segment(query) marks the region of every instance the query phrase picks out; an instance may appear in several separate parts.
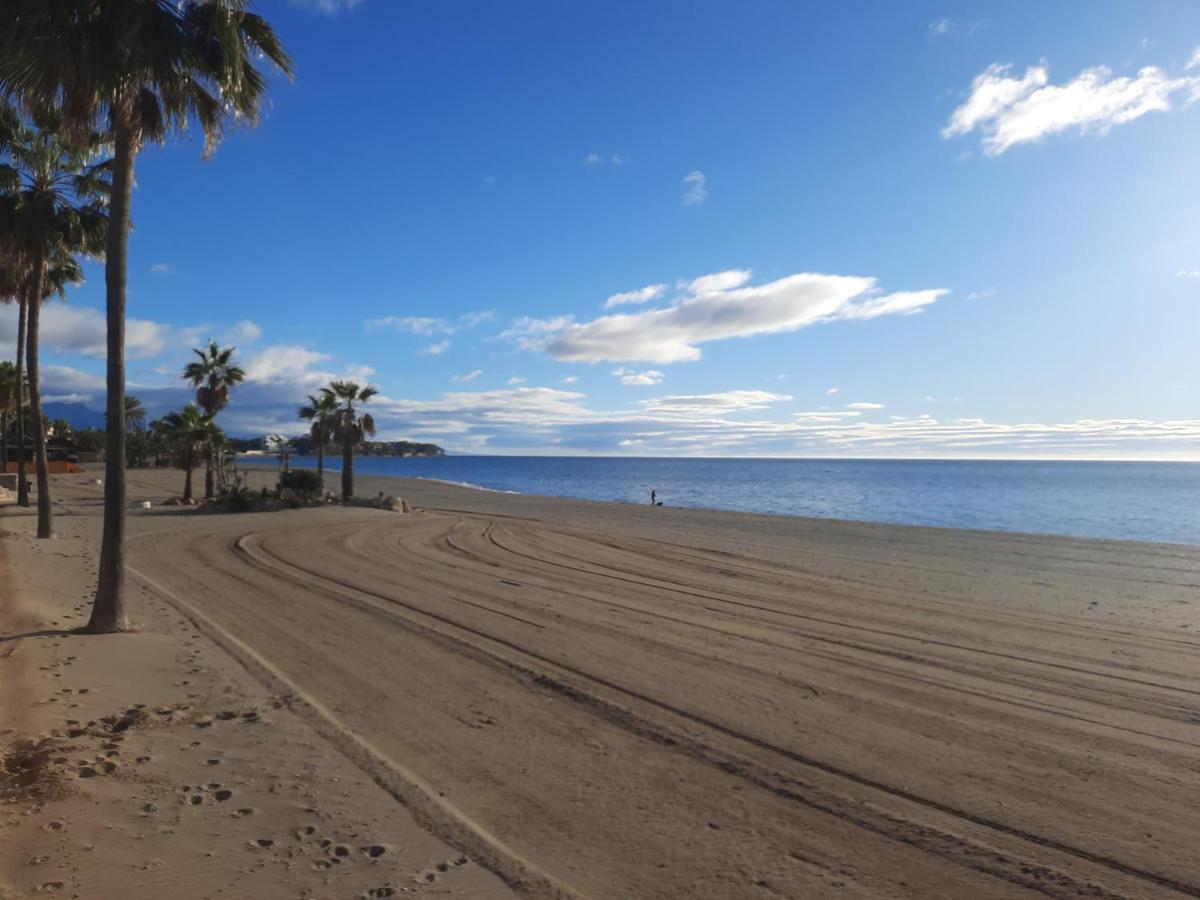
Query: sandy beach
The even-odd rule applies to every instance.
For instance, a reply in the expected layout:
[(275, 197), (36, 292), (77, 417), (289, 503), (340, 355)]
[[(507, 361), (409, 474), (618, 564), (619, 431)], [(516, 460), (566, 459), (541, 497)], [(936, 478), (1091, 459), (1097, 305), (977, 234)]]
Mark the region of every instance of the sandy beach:
[(660, 898), (945, 897), (1200, 897), (1200, 547), (1096, 541), (631, 506), (491, 493), (431, 482), (358, 478), (359, 495), (400, 494), (418, 509), (413, 515), (343, 507), (228, 515), (160, 505), (183, 481), (177, 471), (131, 470), (130, 502), (154, 504), (129, 513), (133, 634), (82, 638), (66, 631), (85, 622), (99, 540), (101, 488), (92, 475), (55, 477), (59, 540), (36, 542), (28, 511), (0, 508), (0, 727), (8, 774), (0, 827), (0, 897), (377, 897), (396, 896)]

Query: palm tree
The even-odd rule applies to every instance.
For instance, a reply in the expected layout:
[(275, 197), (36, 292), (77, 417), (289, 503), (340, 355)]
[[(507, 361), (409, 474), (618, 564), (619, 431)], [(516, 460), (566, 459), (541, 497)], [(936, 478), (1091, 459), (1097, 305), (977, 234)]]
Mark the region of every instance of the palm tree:
[(8, 448), (9, 416), (23, 408), (27, 396), (23, 390), (18, 394), (16, 365), (6, 360), (0, 363), (0, 473), (7, 472), (8, 466)]
[(349, 501), (353, 495), (353, 462), (354, 450), (366, 435), (374, 435), (376, 430), (373, 418), (368, 414), (361, 414), (354, 404), (364, 404), (378, 393), (378, 388), (369, 385), (360, 388), (358, 384), (350, 381), (334, 381), (327, 387), (321, 389), (321, 394), (331, 399), (335, 406), (332, 422), (332, 435), (334, 440), (341, 443), (343, 452), (342, 483), (343, 501)]
[(171, 412), (158, 422), (158, 430), (174, 447), (181, 465), (186, 471), (182, 500), (187, 503), (193, 500), (192, 477), (198, 454), (205, 453), (213, 441), (215, 425), (210, 416), (205, 415), (195, 403), (188, 405), (178, 412)]
[(125, 395), (124, 402), (124, 407), (126, 426), (127, 430), (141, 430), (146, 420), (146, 410), (139, 399), (135, 396), (131, 395)]
[(106, 223), (102, 202), (108, 191), (106, 163), (90, 163), (102, 147), (99, 137), (90, 134), (86, 140), (69, 140), (60, 132), (61, 118), (41, 112), (35, 127), (7, 107), (0, 109), (0, 230), (11, 269), (24, 291), (27, 314), (25, 348), (30, 396), (30, 416), (36, 451), (37, 503), (37, 537), (50, 538), (53, 532), (45, 427), (40, 400), (39, 355), (40, 314), (43, 300), (55, 292), (65, 297), (65, 284), (82, 281), (82, 273), (74, 253), (98, 253), (103, 245)]
[(112, 632), (126, 628), (124, 580), (125, 490), (125, 430), (123, 402), (125, 382), (124, 334), (127, 249), (135, 159), (145, 142), (160, 142), (195, 121), (204, 133), (206, 154), (216, 149), (226, 120), (255, 121), (268, 79), (254, 64), (264, 58), (291, 76), (291, 62), (272, 28), (262, 17), (246, 11), (246, 0), (5, 0), (0, 6), (0, 94), (16, 98), (30, 108), (56, 105), (68, 115), (68, 125), (85, 132), (103, 119), (114, 141), (113, 189), (106, 256), (108, 413), (104, 524), (98, 586), (87, 631)]
[[(232, 357), (236, 347), (220, 348), (215, 340), (210, 340), (207, 350), (193, 349), (199, 360), (189, 363), (184, 369), (183, 378), (196, 388), (197, 403), (211, 419), (227, 406), (230, 389), (245, 379), (244, 370), (233, 364)], [(206, 460), (205, 499), (213, 498), (213, 454), (211, 450)]]
[(298, 418), (313, 422), (310, 433), (313, 445), (317, 448), (318, 458), (318, 474), (323, 480), (324, 455), (339, 404), (337, 398), (327, 391), (321, 391), (316, 395), (309, 395), (307, 404), (300, 408)]

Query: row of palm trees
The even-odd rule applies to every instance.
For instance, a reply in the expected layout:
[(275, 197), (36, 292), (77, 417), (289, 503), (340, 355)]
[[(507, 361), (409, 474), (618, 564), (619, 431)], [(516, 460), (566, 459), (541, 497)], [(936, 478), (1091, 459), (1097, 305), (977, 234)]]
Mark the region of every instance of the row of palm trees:
[(377, 433), (372, 415), (362, 412), (359, 408), (378, 393), (378, 389), (372, 385), (361, 386), (354, 382), (335, 380), (315, 394), (307, 396), (308, 402), (299, 409), (299, 419), (311, 422), (311, 439), (318, 452), (318, 473), (323, 479), (325, 446), (329, 441), (341, 445), (343, 459), (341, 477), (343, 499), (349, 501), (353, 495), (353, 460), (355, 448), (361, 444), (365, 437)]
[[(18, 364), (28, 366), (31, 421), (35, 441), (44, 444), (36, 363), (38, 314), (42, 300), (78, 277), (78, 256), (101, 255), (105, 263), (107, 394), (106, 463), (103, 536), (97, 587), (87, 631), (110, 632), (127, 628), (125, 594), (125, 324), (127, 256), (135, 162), (146, 143), (160, 143), (196, 124), (203, 134), (206, 154), (215, 150), (227, 122), (255, 122), (268, 85), (263, 61), (291, 76), (291, 61), (271, 26), (239, 0), (5, 0), (0, 6), (0, 87), (6, 135), (0, 178), (4, 199), (0, 213), (0, 294), (21, 304)], [(39, 536), (50, 535), (49, 493), (46, 488), (44, 447), (38, 448)], [(31, 152), (11, 152), (27, 140)]]

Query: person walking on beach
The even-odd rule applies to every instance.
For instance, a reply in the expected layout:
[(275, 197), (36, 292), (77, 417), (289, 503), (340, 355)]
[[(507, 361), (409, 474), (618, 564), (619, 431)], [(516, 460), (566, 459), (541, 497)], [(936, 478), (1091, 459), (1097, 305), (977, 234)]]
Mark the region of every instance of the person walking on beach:
[(650, 496), (650, 503), (652, 506), (656, 505), (656, 488), (652, 488)]

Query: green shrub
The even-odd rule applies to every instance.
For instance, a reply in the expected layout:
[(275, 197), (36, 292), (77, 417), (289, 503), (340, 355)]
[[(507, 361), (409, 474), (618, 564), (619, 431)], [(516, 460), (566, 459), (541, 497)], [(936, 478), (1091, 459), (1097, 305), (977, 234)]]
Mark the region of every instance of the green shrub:
[(305, 500), (317, 499), (321, 496), (323, 485), (322, 478), (314, 471), (303, 469), (295, 469), (282, 473), (280, 480), (280, 487), (283, 492), (289, 492), (298, 499)]
[(223, 488), (218, 492), (217, 501), (231, 512), (245, 512), (253, 509), (258, 495), (250, 489), (240, 485), (236, 484)]

